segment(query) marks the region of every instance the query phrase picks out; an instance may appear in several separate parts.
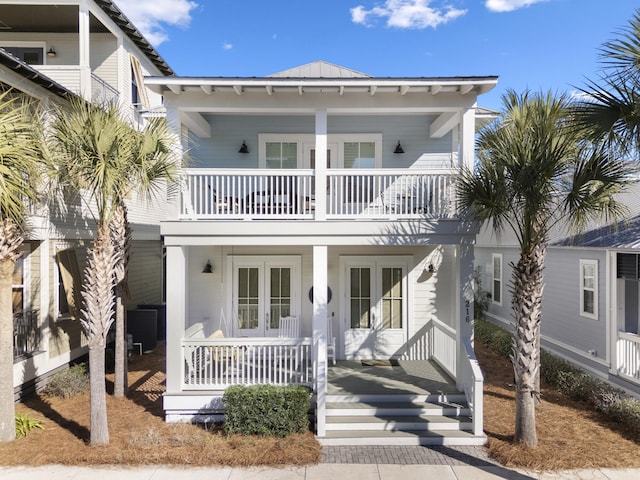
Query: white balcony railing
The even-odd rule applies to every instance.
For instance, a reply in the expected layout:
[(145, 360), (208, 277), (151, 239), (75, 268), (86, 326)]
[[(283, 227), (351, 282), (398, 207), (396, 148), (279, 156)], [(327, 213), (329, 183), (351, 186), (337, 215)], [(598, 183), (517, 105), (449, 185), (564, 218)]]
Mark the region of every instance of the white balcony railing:
[(316, 206), (324, 202), (327, 219), (360, 218), (408, 218), (412, 217), (453, 218), (458, 214), (455, 189), (456, 171), (451, 169), (441, 170), (395, 170), (385, 169), (371, 170), (331, 169), (327, 171), (326, 187), (316, 191), (314, 170), (267, 170), (187, 169), (181, 195), (179, 218), (197, 220), (244, 218), (297, 218), (316, 219)]
[(617, 345), (617, 362), (616, 367), (619, 375), (635, 383), (640, 383), (640, 336), (636, 334), (623, 332), (618, 332)]

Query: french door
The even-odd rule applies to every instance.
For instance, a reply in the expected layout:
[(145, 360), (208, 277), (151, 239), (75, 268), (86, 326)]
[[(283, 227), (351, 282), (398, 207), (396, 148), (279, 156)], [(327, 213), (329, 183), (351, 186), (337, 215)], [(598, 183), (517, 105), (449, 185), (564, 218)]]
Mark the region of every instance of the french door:
[(342, 273), (345, 303), (343, 319), (345, 317), (344, 344), (345, 359), (386, 359), (400, 356), (406, 340), (407, 306), (407, 279), (408, 265), (407, 261), (386, 257), (362, 259), (353, 257), (344, 259)]
[(259, 337), (278, 336), (280, 317), (293, 315), (300, 316), (300, 258), (295, 256), (267, 257), (244, 257), (235, 257), (231, 260), (232, 266), (233, 303), (232, 307), (234, 322), (233, 336)]

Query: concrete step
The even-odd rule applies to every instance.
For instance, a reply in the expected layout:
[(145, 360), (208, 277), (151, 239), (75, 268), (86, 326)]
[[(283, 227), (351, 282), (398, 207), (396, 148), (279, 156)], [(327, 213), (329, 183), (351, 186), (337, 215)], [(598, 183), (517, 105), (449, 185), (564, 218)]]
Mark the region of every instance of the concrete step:
[(327, 431), (325, 437), (319, 437), (318, 440), (321, 445), (351, 445), (355, 446), (362, 445), (418, 445), (422, 446), (435, 445), (484, 445), (486, 442), (486, 436), (474, 436), (471, 432), (463, 431), (447, 431), (437, 430), (427, 431), (423, 430), (417, 431), (377, 431), (355, 430), (345, 431), (338, 430), (334, 431)]
[(427, 403), (450, 404), (456, 406), (467, 406), (466, 397), (464, 393), (457, 392), (455, 393), (414, 394), (413, 393), (399, 394), (366, 393), (352, 394), (327, 394), (325, 398), (327, 403), (422, 403)]
[(336, 416), (385, 416), (392, 415), (396, 416), (433, 415), (456, 416), (462, 415), (466, 416), (470, 416), (470, 410), (466, 404), (454, 404), (450, 403), (446, 404), (422, 402), (372, 402), (368, 403), (360, 402), (331, 402), (326, 404), (327, 415)]
[(432, 416), (421, 415), (417, 416), (326, 416), (326, 431), (333, 431), (339, 430), (346, 431), (356, 430), (361, 431), (387, 431), (391, 432), (402, 431), (451, 431), (472, 430), (473, 425), (470, 417), (449, 417), (438, 415)]

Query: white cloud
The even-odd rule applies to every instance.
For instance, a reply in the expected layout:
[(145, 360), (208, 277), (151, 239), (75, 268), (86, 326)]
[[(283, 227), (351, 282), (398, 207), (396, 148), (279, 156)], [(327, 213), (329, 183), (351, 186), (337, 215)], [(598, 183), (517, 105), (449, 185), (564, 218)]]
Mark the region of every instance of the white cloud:
[(485, 4), (486, 8), (492, 11), (497, 12), (508, 12), (516, 10), (522, 8), (527, 7), (534, 4), (549, 1), (547, 0), (486, 0)]
[(167, 40), (168, 36), (164, 28), (165, 25), (174, 26), (187, 27), (191, 20), (191, 11), (199, 5), (191, 0), (115, 0), (116, 4), (142, 33), (149, 42), (156, 46)]
[(232, 50), (234, 45), (228, 42), (224, 42), (222, 47), (224, 51), (225, 50)]
[(368, 9), (361, 5), (355, 7), (350, 10), (353, 23), (371, 26), (370, 20), (376, 18), (381, 18), (386, 19), (386, 25), (390, 27), (403, 28), (423, 29), (430, 27), (434, 28), (457, 18), (467, 13), (467, 10), (457, 9), (451, 6), (447, 6), (440, 8), (431, 7), (432, 0), (386, 0), (382, 6), (378, 6)]

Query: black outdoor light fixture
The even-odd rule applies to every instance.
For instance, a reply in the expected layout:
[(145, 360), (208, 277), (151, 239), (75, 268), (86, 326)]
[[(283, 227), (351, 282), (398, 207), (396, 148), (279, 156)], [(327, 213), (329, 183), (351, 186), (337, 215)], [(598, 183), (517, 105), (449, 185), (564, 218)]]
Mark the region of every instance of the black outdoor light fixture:
[(203, 271), (202, 269), (202, 273), (213, 273), (213, 267), (209, 259), (207, 262), (205, 265)]
[(47, 56), (50, 57), (56, 57), (57, 54), (53, 46), (51, 46), (47, 52)]
[(401, 154), (405, 153), (405, 152), (401, 145), (401, 144), (399, 140), (398, 143), (394, 151), (395, 154)]
[(248, 147), (247, 146), (244, 140), (243, 140), (242, 144), (238, 152), (238, 153), (242, 153), (245, 154), (249, 153)]

